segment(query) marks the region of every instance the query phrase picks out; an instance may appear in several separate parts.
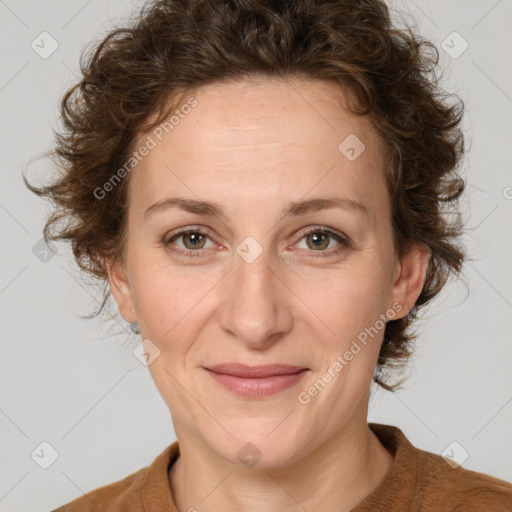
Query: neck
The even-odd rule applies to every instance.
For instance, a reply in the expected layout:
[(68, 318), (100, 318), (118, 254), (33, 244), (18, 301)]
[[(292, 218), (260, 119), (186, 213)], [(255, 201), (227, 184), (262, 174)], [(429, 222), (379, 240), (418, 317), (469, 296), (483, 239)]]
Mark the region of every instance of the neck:
[(254, 512), (278, 509), (284, 512), (297, 510), (297, 505), (306, 510), (336, 510), (340, 512), (348, 512), (374, 490), (384, 478), (393, 461), (393, 457), (370, 429), (365, 418), (362, 424), (348, 425), (289, 466), (269, 469), (265, 468), (235, 466), (218, 457), (215, 463), (209, 465), (210, 457), (203, 457), (197, 447), (197, 438), (179, 434), (180, 455), (169, 471), (169, 480), (175, 502), (180, 512), (187, 512), (195, 509), (205, 512), (239, 510)]

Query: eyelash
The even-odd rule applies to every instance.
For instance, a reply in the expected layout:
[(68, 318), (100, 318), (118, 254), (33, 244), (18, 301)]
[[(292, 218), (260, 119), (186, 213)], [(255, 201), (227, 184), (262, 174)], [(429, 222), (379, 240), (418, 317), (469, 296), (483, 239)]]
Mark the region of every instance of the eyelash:
[[(332, 250), (317, 251), (325, 254), (312, 256), (315, 257), (326, 257), (331, 256), (351, 247), (351, 243), (348, 238), (341, 235), (322, 226), (311, 226), (299, 239), (299, 241), (311, 234), (325, 234), (339, 242), (339, 246), (333, 250)], [(164, 246), (174, 253), (190, 258), (196, 258), (201, 256), (201, 250), (185, 250), (178, 248), (172, 248), (171, 243), (180, 236), (187, 235), (192, 233), (197, 234), (211, 238), (206, 232), (198, 228), (187, 228), (173, 234), (169, 239), (166, 235), (161, 241)]]

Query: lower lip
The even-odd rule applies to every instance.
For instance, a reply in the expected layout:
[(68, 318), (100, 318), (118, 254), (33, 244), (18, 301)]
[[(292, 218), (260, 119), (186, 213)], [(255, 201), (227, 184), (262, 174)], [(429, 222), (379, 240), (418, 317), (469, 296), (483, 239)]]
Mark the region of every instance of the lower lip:
[(308, 370), (302, 370), (296, 373), (287, 375), (278, 375), (262, 378), (257, 378), (237, 377), (230, 375), (217, 373), (210, 370), (207, 370), (214, 380), (215, 380), (225, 388), (239, 396), (249, 398), (264, 398), (275, 394), (293, 386), (300, 381)]

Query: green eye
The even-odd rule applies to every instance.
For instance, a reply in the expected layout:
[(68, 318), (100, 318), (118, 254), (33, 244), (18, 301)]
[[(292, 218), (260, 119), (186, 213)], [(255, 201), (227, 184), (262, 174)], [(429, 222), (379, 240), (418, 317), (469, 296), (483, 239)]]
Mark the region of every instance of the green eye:
[[(306, 233), (300, 239), (306, 239), (307, 248), (314, 252), (326, 252), (330, 255), (346, 248), (350, 247), (350, 243), (347, 238), (337, 233), (322, 227), (313, 227), (308, 229)], [(338, 241), (338, 246), (333, 250), (327, 251), (332, 240)]]

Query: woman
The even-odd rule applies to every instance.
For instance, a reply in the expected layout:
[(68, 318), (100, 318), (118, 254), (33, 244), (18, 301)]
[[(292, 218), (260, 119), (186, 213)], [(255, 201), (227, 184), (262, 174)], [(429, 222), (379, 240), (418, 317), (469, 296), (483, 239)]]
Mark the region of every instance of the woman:
[(177, 439), (151, 465), (118, 482), (99, 488), (56, 510), (63, 512), (94, 510), (302, 510), (371, 511), (418, 510), (512, 510), (512, 484), (463, 468), (454, 462), (414, 447), (397, 427), (366, 422), (371, 382), (393, 391), (398, 370), (411, 354), (412, 328), (418, 311), (440, 292), (449, 276), (459, 274), (464, 260), (460, 220), (445, 214), (456, 209), (465, 185), (456, 171), (464, 148), (461, 131), (462, 103), (449, 105), (432, 72), (438, 60), (433, 46), (407, 31), (392, 27), (385, 3), (374, 1), (161, 0), (147, 4), (132, 27), (111, 32), (89, 57), (82, 69), (84, 76), (64, 97), (61, 111), (65, 124), (55, 150), (65, 173), (46, 188), (31, 190), (52, 199), (58, 207), (44, 229), (48, 238), (70, 240), (81, 269), (107, 283), (122, 316), (141, 336), (144, 360), (172, 416)]

